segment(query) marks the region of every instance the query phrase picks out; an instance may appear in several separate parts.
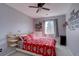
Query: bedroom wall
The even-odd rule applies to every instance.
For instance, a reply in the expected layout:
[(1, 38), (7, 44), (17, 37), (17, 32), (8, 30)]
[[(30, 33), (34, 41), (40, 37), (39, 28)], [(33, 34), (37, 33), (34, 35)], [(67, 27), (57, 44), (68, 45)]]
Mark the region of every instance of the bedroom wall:
[(66, 31), (64, 26), (63, 28), (63, 24), (65, 21), (65, 15), (58, 15), (60, 16), (56, 16), (46, 17), (34, 19), (34, 23), (38, 23), (39, 21), (42, 22), (43, 22), (43, 20), (56, 19), (58, 20), (58, 29), (59, 35), (66, 35)]
[(4, 55), (11, 51), (12, 50), (7, 47), (7, 42), (6, 35), (10, 32), (14, 33), (15, 34), (19, 31), (21, 31), (21, 33), (28, 33), (33, 31), (33, 25), (32, 27), (33, 23), (31, 22), (33, 22), (32, 18), (28, 17), (30, 16), (25, 15), (22, 13), (4, 4), (0, 4), (0, 48), (4, 49), (2, 51), (1, 53), (0, 51), (0, 55)]
[[(66, 19), (68, 22), (68, 26), (67, 26), (66, 30), (67, 38), (67, 45), (70, 50), (71, 51), (73, 55), (78, 56), (79, 56), (79, 27), (79, 23), (75, 23), (72, 25), (76, 27), (74, 29), (76, 30), (70, 30), (69, 26), (68, 28), (69, 24), (70, 21), (69, 20), (71, 11), (74, 9), (75, 9), (75, 13), (78, 9), (79, 11), (79, 4), (75, 3), (77, 4), (72, 4), (66, 15)], [(77, 22), (79, 22), (79, 17), (78, 20)], [(74, 25), (78, 25), (77, 27)], [(74, 19), (75, 21), (77, 20), (75, 19)], [(70, 27), (72, 26), (71, 24)], [(74, 21), (73, 20), (73, 22), (74, 22)]]

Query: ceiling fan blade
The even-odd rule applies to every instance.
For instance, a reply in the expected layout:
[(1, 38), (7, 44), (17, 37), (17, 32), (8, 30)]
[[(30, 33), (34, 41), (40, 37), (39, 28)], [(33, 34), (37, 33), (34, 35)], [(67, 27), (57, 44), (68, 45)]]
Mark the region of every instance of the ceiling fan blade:
[(39, 11), (39, 7), (36, 12), (37, 14)]
[(36, 6), (27, 6), (33, 8), (39, 8)]
[(51, 9), (42, 7), (42, 9), (50, 11), (49, 10)]

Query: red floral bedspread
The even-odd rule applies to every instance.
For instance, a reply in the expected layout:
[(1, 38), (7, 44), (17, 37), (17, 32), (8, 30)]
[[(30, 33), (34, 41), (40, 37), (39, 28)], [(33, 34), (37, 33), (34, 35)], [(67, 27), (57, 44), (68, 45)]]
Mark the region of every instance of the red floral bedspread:
[(56, 39), (50, 38), (41, 37), (37, 39), (36, 37), (36, 39), (32, 37), (34, 36), (32, 35), (25, 35), (27, 36), (22, 36), (23, 40), (24, 38), (23, 45), (23, 49), (31, 52), (45, 56), (56, 56), (56, 50), (55, 46), (56, 42), (55, 40)]

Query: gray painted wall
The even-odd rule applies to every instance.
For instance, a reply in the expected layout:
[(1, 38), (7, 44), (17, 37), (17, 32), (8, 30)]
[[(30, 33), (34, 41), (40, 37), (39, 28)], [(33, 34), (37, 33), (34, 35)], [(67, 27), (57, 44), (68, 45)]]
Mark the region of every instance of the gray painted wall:
[[(69, 49), (70, 49), (74, 56), (75, 54), (77, 56), (78, 55), (79, 57), (79, 28), (76, 28), (76, 30), (70, 30), (68, 27), (68, 25), (66, 29), (67, 39), (67, 45)], [(73, 9), (78, 10), (79, 10), (79, 4), (72, 4), (66, 15), (66, 18), (67, 22), (70, 16), (70, 13)]]
[(3, 55), (9, 52), (10, 52), (10, 50), (7, 46), (7, 42), (6, 35), (10, 32), (14, 33), (15, 34), (18, 32), (16, 31), (21, 31), (21, 33), (23, 33), (32, 32), (33, 30), (33, 25), (32, 27), (33, 23), (31, 22), (33, 22), (32, 18), (28, 17), (29, 16), (22, 14), (24, 13), (21, 13), (18, 11), (4, 4), (0, 4), (0, 48), (4, 49), (2, 50), (4, 51), (0, 52), (0, 55)]

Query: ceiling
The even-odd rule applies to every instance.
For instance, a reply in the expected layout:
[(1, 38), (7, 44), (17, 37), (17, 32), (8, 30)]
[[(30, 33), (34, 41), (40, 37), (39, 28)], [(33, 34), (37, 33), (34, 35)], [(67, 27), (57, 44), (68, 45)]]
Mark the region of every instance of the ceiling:
[(70, 7), (71, 3), (47, 3), (42, 7), (45, 7), (50, 9), (50, 11), (42, 10), (44, 9), (40, 10), (37, 14), (36, 12), (37, 8), (30, 8), (27, 6), (33, 6), (31, 5), (36, 6), (38, 5), (35, 3), (7, 3), (7, 5), (13, 8), (14, 8), (19, 11), (33, 18), (37, 18), (44, 17), (54, 16), (61, 15), (66, 13)]

